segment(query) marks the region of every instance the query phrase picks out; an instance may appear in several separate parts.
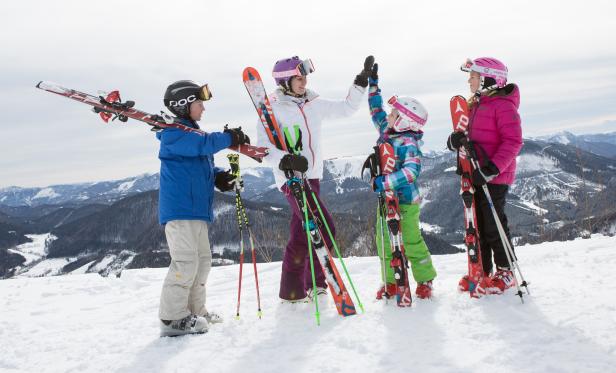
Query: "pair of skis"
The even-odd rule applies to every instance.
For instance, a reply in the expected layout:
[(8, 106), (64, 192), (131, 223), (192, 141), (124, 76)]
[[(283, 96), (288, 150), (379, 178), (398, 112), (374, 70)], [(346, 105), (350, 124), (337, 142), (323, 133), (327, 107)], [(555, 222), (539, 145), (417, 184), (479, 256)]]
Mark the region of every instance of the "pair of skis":
[[(338, 270), (331, 251), (324, 239), (326, 232), (338, 257), (360, 307), (363, 313), (363, 307), (354, 286), (335, 240), (326, 220), (315, 193), (311, 190), (303, 174), (298, 177), (293, 171), (287, 170), (285, 174), (287, 178), (287, 184), (300, 210), (303, 214), (303, 223), (305, 228), (308, 244), (312, 278), (316, 321), (320, 325), (320, 317), (314, 267), (313, 249), (322, 268), (338, 313), (343, 316), (353, 315), (357, 312), (353, 301)], [(278, 123), (273, 111), (263, 83), (257, 70), (248, 66), (243, 72), (243, 80), (248, 93), (251, 98), (263, 126), (271, 143), (279, 149), (292, 154), (291, 146)]]
[[(461, 186), (460, 193), (462, 197), (464, 208), (464, 218), (465, 222), (464, 241), (467, 249), (468, 265), (468, 288), (471, 297), (478, 298), (486, 293), (482, 286), (485, 276), (482, 263), (479, 230), (477, 222), (474, 193), (475, 189), (472, 183), (472, 171), (480, 168), (479, 161), (471, 142), (467, 141), (458, 150), (458, 163), (461, 173)], [(528, 295), (528, 285), (523, 276), (512, 247), (494, 207), (487, 185), (483, 183), (482, 188), (492, 212), (506, 256), (513, 274), (516, 288), (516, 294), (524, 302), (520, 286), (524, 286)], [(470, 121), (468, 105), (467, 100), (462, 96), (453, 96), (450, 102), (450, 109), (454, 131), (466, 134)], [(519, 275), (521, 282), (517, 280)]]
[[(107, 123), (111, 120), (117, 119), (122, 122), (126, 122), (130, 118), (143, 122), (151, 126), (153, 131), (159, 131), (166, 128), (175, 128), (205, 136), (207, 132), (184, 125), (178, 119), (161, 112), (160, 115), (148, 113), (134, 108), (136, 102), (132, 101), (121, 102), (119, 91), (113, 91), (105, 96), (95, 96), (72, 89), (66, 88), (54, 83), (41, 81), (35, 87), (91, 106), (92, 106), (95, 113), (99, 114), (102, 120)], [(268, 154), (268, 149), (264, 147), (259, 147), (245, 144), (238, 146), (229, 148), (229, 149), (250, 157), (258, 162), (262, 162), (262, 158)]]
[[(382, 278), (386, 280), (385, 244), (385, 224), (387, 227), (388, 235), (392, 254), (392, 258), (389, 264), (393, 270), (396, 283), (396, 294), (388, 294), (386, 281), (384, 287), (384, 295), (386, 299), (395, 296), (398, 307), (411, 307), (412, 300), (408, 270), (409, 266), (408, 260), (406, 256), (403, 242), (400, 222), (401, 218), (398, 198), (394, 190), (386, 190), (379, 193), (378, 200), (378, 211), (377, 218), (379, 227), (381, 243), (381, 264)], [(372, 178), (389, 174), (395, 171), (395, 156), (393, 147), (390, 143), (384, 142), (374, 147), (374, 152), (366, 160), (362, 169), (362, 176), (365, 169), (369, 169)]]

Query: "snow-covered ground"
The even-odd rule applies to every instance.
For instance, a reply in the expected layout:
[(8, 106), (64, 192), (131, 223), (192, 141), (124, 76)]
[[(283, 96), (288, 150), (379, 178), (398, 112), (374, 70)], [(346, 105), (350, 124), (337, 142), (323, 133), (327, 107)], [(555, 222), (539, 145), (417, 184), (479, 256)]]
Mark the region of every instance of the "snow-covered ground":
[(372, 301), (378, 283), (379, 265), (377, 258), (348, 258), (346, 262), (365, 307), (365, 313), (346, 318), (338, 316), (330, 299), (321, 299), (321, 326), (315, 326), (313, 304), (292, 305), (279, 303), (277, 297), (280, 263), (259, 265), (263, 319), (257, 319), (253, 276), (250, 265), (245, 266), (240, 320), (234, 319), (238, 265), (213, 268), (208, 285), (208, 307), (226, 317), (224, 323), (212, 326), (209, 334), (174, 338), (158, 338), (157, 306), (165, 269), (125, 270), (120, 278), (90, 274), (37, 278), (19, 278), (0, 281), (0, 372), (382, 372), (613, 372), (616, 365), (616, 282), (614, 278), (616, 238), (595, 236), (587, 240), (548, 243), (517, 248), (521, 265), (532, 292), (523, 305), (515, 295), (493, 296), (476, 300), (456, 291), (457, 280), (465, 267), (465, 255), (461, 254), (433, 257), (439, 275), (435, 283), (435, 298), (430, 301), (415, 300), (412, 309), (399, 309), (394, 304)]
[(25, 236), (32, 240), (32, 241), (17, 246), (13, 249), (9, 249), (10, 252), (16, 253), (23, 256), (26, 260), (24, 263), (26, 265), (30, 264), (43, 258), (47, 255), (46, 249), (46, 245), (47, 241), (51, 241), (57, 238), (48, 232), (44, 234), (29, 234)]

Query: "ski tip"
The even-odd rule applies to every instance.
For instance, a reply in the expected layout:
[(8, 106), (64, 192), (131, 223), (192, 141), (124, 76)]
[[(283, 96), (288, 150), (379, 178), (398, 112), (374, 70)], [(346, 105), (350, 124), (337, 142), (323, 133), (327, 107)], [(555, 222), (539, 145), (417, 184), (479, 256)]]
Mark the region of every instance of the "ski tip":
[(250, 80), (261, 80), (260, 76), (256, 69), (252, 67), (246, 67), (243, 72), (243, 78), (245, 81)]

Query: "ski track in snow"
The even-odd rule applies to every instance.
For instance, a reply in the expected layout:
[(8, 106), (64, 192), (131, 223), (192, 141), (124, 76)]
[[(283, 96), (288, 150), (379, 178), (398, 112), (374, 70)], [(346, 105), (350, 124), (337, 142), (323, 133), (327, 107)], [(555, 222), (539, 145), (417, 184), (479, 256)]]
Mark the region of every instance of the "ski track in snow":
[(433, 257), (439, 275), (435, 282), (435, 297), (432, 301), (415, 300), (411, 309), (398, 309), (393, 300), (388, 304), (372, 300), (379, 281), (379, 263), (377, 258), (349, 258), (345, 261), (365, 307), (365, 313), (345, 318), (338, 316), (329, 296), (320, 298), (321, 326), (315, 325), (313, 304), (280, 304), (277, 297), (281, 263), (259, 264), (263, 320), (256, 317), (256, 299), (252, 266), (245, 264), (240, 321), (234, 318), (237, 293), (237, 265), (213, 268), (208, 281), (208, 308), (225, 316), (225, 323), (214, 325), (206, 335), (159, 339), (157, 313), (160, 290), (166, 269), (125, 270), (120, 278), (88, 274), (39, 278), (22, 278), (0, 281), (0, 352), (0, 371), (5, 372), (404, 372), (610, 372), (616, 364), (616, 284), (613, 279), (615, 237), (594, 236), (588, 240), (548, 243), (517, 248), (520, 263), (532, 293), (523, 305), (512, 293), (475, 300), (456, 291), (457, 282), (467, 263), (464, 253)]

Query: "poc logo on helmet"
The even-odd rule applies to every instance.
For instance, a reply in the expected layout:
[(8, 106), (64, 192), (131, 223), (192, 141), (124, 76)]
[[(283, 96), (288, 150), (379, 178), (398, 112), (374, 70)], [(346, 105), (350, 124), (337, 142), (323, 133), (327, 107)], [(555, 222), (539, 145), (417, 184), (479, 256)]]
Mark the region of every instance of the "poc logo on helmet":
[(176, 101), (171, 100), (170, 102), (169, 100), (169, 105), (175, 107), (181, 106), (185, 106), (189, 103), (195, 102), (197, 98), (196, 95), (191, 95), (187, 97), (187, 98)]

